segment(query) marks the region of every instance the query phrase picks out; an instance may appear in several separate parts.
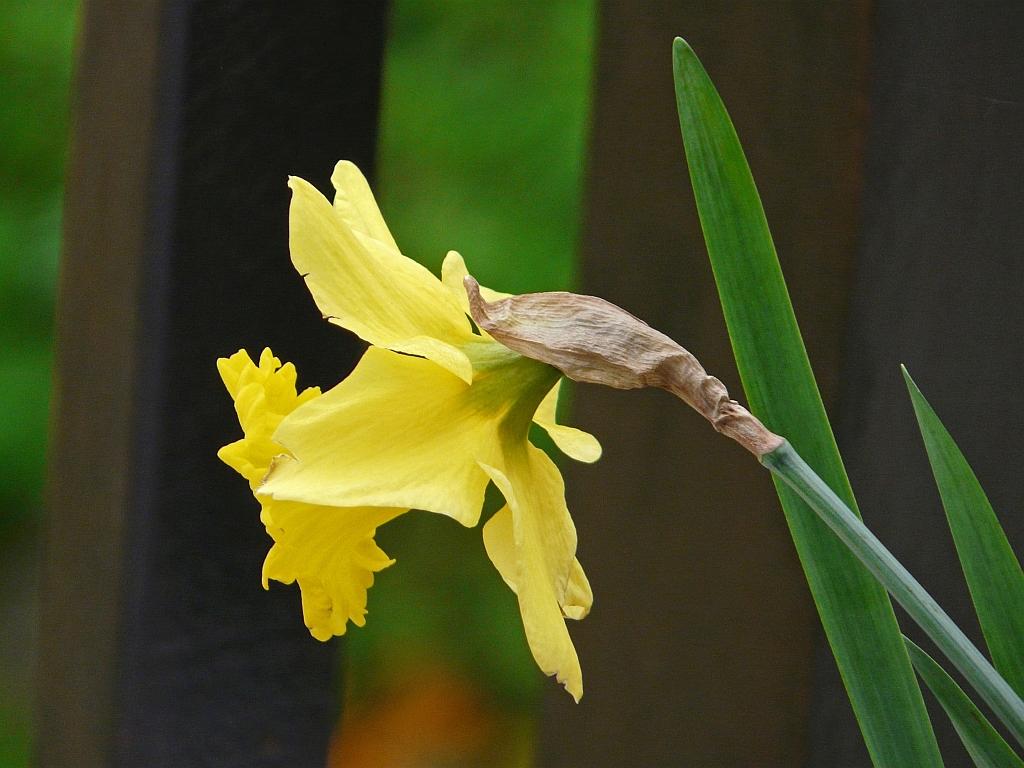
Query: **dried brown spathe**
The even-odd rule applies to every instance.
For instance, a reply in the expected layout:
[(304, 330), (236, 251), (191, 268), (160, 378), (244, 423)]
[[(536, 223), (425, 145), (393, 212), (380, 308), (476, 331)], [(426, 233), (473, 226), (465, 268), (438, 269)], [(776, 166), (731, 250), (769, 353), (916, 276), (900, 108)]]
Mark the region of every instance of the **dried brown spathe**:
[(716, 378), (708, 375), (695, 357), (667, 336), (615, 305), (600, 298), (564, 292), (537, 293), (515, 296), (488, 303), (481, 297), (478, 282), (469, 275), (464, 280), (474, 321), (497, 341), (520, 354), (551, 365), (574, 381), (602, 384), (621, 389), (657, 387), (673, 393), (708, 419), (717, 431), (728, 436), (759, 457), (777, 448), (783, 441), (730, 396), (723, 384)]

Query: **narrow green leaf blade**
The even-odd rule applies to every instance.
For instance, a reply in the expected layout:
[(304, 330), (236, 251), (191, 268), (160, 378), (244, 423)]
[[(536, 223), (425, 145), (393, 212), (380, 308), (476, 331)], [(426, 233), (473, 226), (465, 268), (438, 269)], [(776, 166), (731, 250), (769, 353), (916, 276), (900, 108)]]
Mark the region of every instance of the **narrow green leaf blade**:
[(1024, 696), (1024, 573), (990, 504), (974, 473), (960, 450), (906, 369), (901, 367), (969, 589), (994, 666), (1019, 695)]
[(955, 681), (931, 657), (908, 638), (904, 638), (912, 661), (919, 674), (946, 712), (965, 747), (978, 768), (1024, 768), (1024, 764)]
[(787, 442), (783, 441), (778, 447), (760, 457), (762, 463), (778, 477), (799, 494), (888, 592), (908, 613), (1007, 726), (1020, 743), (1024, 746), (1024, 702), (994, 667), (921, 585), (863, 523), (859, 517), (837, 496)]
[[(805, 351), (754, 181), (727, 111), (697, 57), (684, 41), (677, 38), (674, 45), (674, 71), (680, 124), (700, 218), (740, 374), (751, 409), (773, 430), (786, 438), (853, 510), (857, 509)], [(869, 751), (876, 766), (942, 766), (941, 760), (922, 697), (886, 592), (792, 490), (777, 482), (777, 490), (815, 601)]]

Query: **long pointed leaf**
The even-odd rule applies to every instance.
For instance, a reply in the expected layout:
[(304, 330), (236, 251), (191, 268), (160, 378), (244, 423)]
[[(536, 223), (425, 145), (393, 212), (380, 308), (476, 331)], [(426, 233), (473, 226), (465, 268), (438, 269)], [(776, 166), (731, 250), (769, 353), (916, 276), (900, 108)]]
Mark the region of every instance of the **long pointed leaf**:
[(1024, 697), (1024, 573), (986, 496), (969, 464), (905, 368), (903, 372), (956, 547), (994, 666), (1018, 693)]
[[(805, 351), (754, 181), (728, 114), (706, 72), (689, 46), (677, 37), (674, 46), (674, 69), (679, 119), (701, 223), (744, 388), (751, 407), (770, 429), (786, 437), (853, 510), (857, 509)], [(922, 697), (886, 592), (792, 490), (777, 482), (777, 490), (815, 601), (869, 751), (876, 766), (942, 766), (941, 760)]]
[(1024, 768), (1024, 764), (955, 681), (926, 653), (908, 638), (904, 638), (912, 661), (919, 674), (946, 712), (965, 747), (978, 768)]

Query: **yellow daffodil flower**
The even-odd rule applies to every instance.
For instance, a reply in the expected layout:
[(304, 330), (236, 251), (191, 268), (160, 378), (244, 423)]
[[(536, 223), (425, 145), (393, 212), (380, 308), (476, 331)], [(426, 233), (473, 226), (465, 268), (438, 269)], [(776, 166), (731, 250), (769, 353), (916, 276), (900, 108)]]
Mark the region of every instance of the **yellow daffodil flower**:
[[(515, 353), (472, 325), (463, 281), (467, 273), (461, 257), (453, 251), (445, 258), (441, 280), (399, 252), (362, 173), (351, 163), (340, 162), (331, 177), (336, 193), (333, 205), (305, 180), (291, 178), (290, 245), (292, 260), (326, 319), (356, 333), (371, 345), (352, 373), (327, 393), (294, 395), (294, 369), (262, 358), (258, 367), (236, 355), (221, 366), (247, 438), (222, 450), (223, 458), (251, 481), (275, 544), (265, 566), (265, 577), (300, 582), (307, 622), (316, 637), (343, 633), (347, 619), (360, 624), (373, 573), (391, 563), (371, 540), (376, 526), (411, 508), (444, 514), (470, 527), (479, 521), (486, 486), (493, 481), (507, 502), (484, 526), (484, 547), (503, 579), (517, 595), (527, 639), (540, 669), (560, 680), (577, 701), (582, 694), (582, 673), (564, 618), (583, 619), (593, 602), (590, 587), (576, 557), (576, 531), (565, 504), (563, 479), (554, 463), (528, 440), (531, 422), (540, 425), (566, 455), (588, 463), (600, 457), (600, 446), (592, 435), (555, 423), (560, 372), (549, 366)], [(501, 299), (504, 295), (482, 289), (485, 300)], [(246, 394), (240, 381), (247, 375), (253, 394)]]

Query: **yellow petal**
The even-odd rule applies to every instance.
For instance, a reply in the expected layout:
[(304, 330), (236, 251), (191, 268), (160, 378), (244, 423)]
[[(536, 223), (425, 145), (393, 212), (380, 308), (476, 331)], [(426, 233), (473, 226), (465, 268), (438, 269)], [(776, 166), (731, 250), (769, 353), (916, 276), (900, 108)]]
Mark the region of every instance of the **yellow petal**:
[[(556, 677), (577, 702), (582, 695), (582, 674), (576, 652), (566, 627), (562, 607), (569, 594), (575, 603), (577, 596), (569, 589), (569, 577), (573, 569), (576, 533), (564, 501), (564, 486), (558, 469), (543, 452), (525, 442), (517, 446), (506, 446), (503, 468), (481, 464), (505, 497), (510, 510), (511, 526), (501, 519), (491, 524), (488, 551), (497, 555), (494, 559), (499, 571), (509, 571), (508, 532), (511, 528), (515, 565), (510, 585), (515, 589), (528, 642), (535, 659), (543, 672)], [(506, 540), (504, 547), (498, 543), (499, 538)]]
[(247, 352), (243, 348), (228, 358), (218, 358), (217, 363), (217, 368), (222, 380), (232, 399), (236, 397), (239, 389), (240, 381), (244, 371), (254, 365)]
[(224, 463), (233, 469), (240, 475), (250, 482), (251, 487), (258, 485), (269, 466), (269, 462), (273, 457), (274, 453), (270, 453), (267, 464), (263, 464), (260, 458), (252, 448), (253, 441), (246, 438), (243, 438), (219, 449), (216, 456)]
[(446, 514), (469, 526), (477, 523), (488, 478), (476, 463), (481, 450), (497, 446), (497, 416), (479, 408), (470, 387), (430, 361), (370, 347), (351, 375), (337, 386), (293, 412), (282, 421), (273, 439), (288, 450), (291, 456), (277, 459), (259, 492), (279, 498), (337, 507), (364, 506), (415, 508)]
[[(462, 256), (454, 250), (448, 252), (442, 264), (441, 277), (442, 282), (451, 293), (465, 313), (469, 314), (470, 309), (467, 293), (462, 279), (469, 274)], [(502, 293), (480, 285), (480, 291), (485, 301), (492, 302), (504, 298), (508, 298), (512, 294)]]
[(545, 430), (559, 449), (569, 457), (582, 462), (589, 463), (595, 462), (600, 458), (602, 451), (599, 441), (591, 434), (575, 428), (558, 424), (556, 420), (557, 403), (562, 381), (561, 378), (541, 403), (534, 417), (534, 422)]
[[(514, 538), (512, 513), (509, 507), (505, 506), (489, 519), (482, 529), (486, 552), (502, 578), (512, 591), (518, 594), (516, 583), (518, 565)], [(578, 559), (574, 558), (570, 571), (568, 587), (560, 606), (565, 617), (577, 620), (583, 619), (590, 611), (593, 601), (593, 594), (588, 580)]]
[(513, 592), (517, 593), (518, 566), (514, 539), (512, 514), (510, 509), (506, 504), (483, 525), (483, 539), (488, 557), (495, 566), (505, 583)]
[(267, 529), (276, 540), (264, 563), (263, 580), (265, 589), (269, 578), (287, 584), (298, 581), (301, 590), (304, 621), (313, 636), (321, 641), (344, 634), (349, 621), (360, 627), (365, 624), (367, 590), (374, 582), (374, 573), (394, 563), (376, 544), (373, 538), (377, 527), (403, 513), (404, 509), (358, 508), (335, 508), (263, 499), (267, 519), (273, 519), (274, 526)]
[(230, 357), (218, 360), (218, 370), (232, 398), (245, 437), (220, 449), (217, 456), (248, 480), (253, 488), (261, 481), (274, 457), (283, 451), (271, 438), (282, 418), (303, 403), (319, 395), (319, 389), (314, 387), (297, 394), (295, 367), (289, 363), (282, 365), (269, 348), (263, 350), (258, 365), (253, 362), (246, 351), (241, 350)]
[[(448, 347), (434, 361), (459, 376), (467, 363), (460, 360), (453, 365), (452, 360), (461, 354), (455, 348), (473, 338), (471, 326), (463, 309), (449, 290), (425, 268), (400, 254), (394, 247), (362, 231), (367, 230), (380, 235), (379, 226), (365, 204), (348, 203), (347, 214), (341, 214), (308, 182), (293, 176), (289, 182), (293, 195), (290, 211), (290, 245), (293, 264), (304, 277), (318, 307), (328, 320), (352, 331), (371, 344), (397, 349), (413, 338), (424, 336), (435, 339)], [(357, 221), (355, 229), (348, 220)]]
[(578, 559), (574, 559), (569, 578), (569, 582), (565, 597), (561, 605), (563, 613), (566, 617), (575, 620), (581, 620), (589, 614), (593, 603), (593, 593), (589, 582)]
[(331, 180), (336, 192), (334, 202), (334, 208), (350, 228), (376, 240), (396, 251), (399, 250), (391, 233), (385, 222), (367, 181), (356, 165), (343, 159), (336, 164)]
[(470, 360), (464, 352), (456, 347), (434, 338), (426, 336), (418, 336), (390, 345), (393, 351), (425, 358), (436, 363), (457, 376), (467, 384), (471, 384), (473, 379), (473, 367)]

